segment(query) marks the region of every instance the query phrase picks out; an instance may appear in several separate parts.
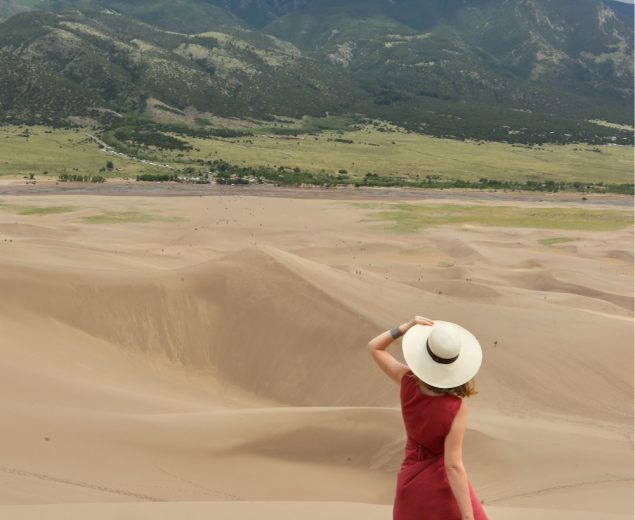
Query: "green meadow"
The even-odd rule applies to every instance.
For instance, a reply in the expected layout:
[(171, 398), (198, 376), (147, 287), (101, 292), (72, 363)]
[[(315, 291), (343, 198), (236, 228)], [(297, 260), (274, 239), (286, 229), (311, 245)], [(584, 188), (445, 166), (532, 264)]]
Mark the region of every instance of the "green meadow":
[(20, 215), (37, 215), (39, 216), (65, 213), (74, 211), (76, 208), (72, 206), (42, 206), (20, 205), (12, 205), (0, 203), (0, 210), (6, 211)]
[[(61, 174), (101, 175), (113, 177), (133, 177), (144, 172), (157, 172), (157, 168), (150, 168), (139, 162), (114, 156), (103, 152), (98, 145), (86, 136), (84, 130), (52, 129), (37, 126), (33, 127), (0, 126), (0, 176), (34, 176), (38, 178), (56, 178)], [(108, 161), (113, 161), (114, 170), (110, 172), (100, 170), (105, 169)]]
[[(585, 144), (530, 146), (491, 142), (461, 141), (429, 137), (385, 126), (378, 128), (371, 125), (350, 131), (326, 130), (315, 122), (316, 133), (302, 133), (297, 140), (267, 132), (272, 129), (250, 129), (253, 135), (235, 138), (177, 136), (192, 146), (191, 150), (162, 150), (149, 146), (143, 154), (159, 164), (168, 164), (181, 171), (202, 172), (208, 169), (207, 162), (220, 159), (239, 166), (267, 166), (344, 176), (351, 184), (370, 173), (388, 177), (400, 177), (409, 181), (424, 181), (428, 178), (470, 181), (485, 179), (504, 181), (548, 181), (617, 184), (633, 182), (633, 148), (623, 146), (598, 146)], [(36, 178), (57, 177), (61, 174), (102, 175), (108, 178), (133, 178), (144, 173), (165, 173), (169, 170), (127, 158), (104, 153), (82, 130), (28, 127), (0, 126), (0, 176), (32, 176)], [(106, 169), (107, 161), (112, 161), (114, 169)]]
[[(117, 224), (140, 223), (165, 222), (172, 222), (176, 223), (186, 221), (182, 217), (171, 215), (164, 215), (155, 211), (150, 212), (136, 211), (105, 211), (96, 214), (77, 218), (79, 221), (91, 224)], [(42, 205), (28, 205), (8, 204), (0, 201), (0, 211), (11, 213), (23, 216), (40, 216), (61, 214), (68, 213), (81, 209), (87, 209), (76, 206)]]
[(94, 224), (115, 224), (138, 223), (165, 222), (181, 222), (185, 220), (181, 217), (167, 216), (154, 213), (150, 213), (134, 211), (122, 211), (118, 212), (110, 211), (94, 215), (83, 217), (81, 220), (87, 223)]
[[(633, 210), (603, 210), (576, 208), (535, 208), (508, 206), (435, 204), (428, 205), (408, 204), (387, 204), (385, 205), (376, 205), (369, 215), (369, 219), (383, 224), (398, 232), (413, 232), (430, 227), (465, 224), (499, 227), (597, 231), (606, 231), (624, 228), (633, 224)], [(572, 240), (571, 239), (548, 239), (543, 245), (551, 245)], [(372, 209), (367, 204), (365, 209)]]
[[(315, 135), (304, 135), (302, 140), (286, 140), (264, 134), (228, 140), (189, 140), (198, 150), (190, 155), (207, 160), (221, 158), (227, 162), (248, 166), (297, 167), (303, 170), (333, 173), (345, 170), (352, 179), (361, 178), (369, 172), (387, 176), (401, 176), (410, 180), (425, 180), (427, 176), (439, 176), (444, 179), (477, 181), (482, 178), (497, 180), (542, 181), (625, 183), (633, 182), (633, 151), (632, 147), (580, 145), (548, 145), (532, 147), (493, 142), (469, 142), (443, 139), (403, 132), (381, 132), (370, 128), (345, 133), (325, 132)], [(341, 142), (334, 139), (343, 139), (350, 142)]]

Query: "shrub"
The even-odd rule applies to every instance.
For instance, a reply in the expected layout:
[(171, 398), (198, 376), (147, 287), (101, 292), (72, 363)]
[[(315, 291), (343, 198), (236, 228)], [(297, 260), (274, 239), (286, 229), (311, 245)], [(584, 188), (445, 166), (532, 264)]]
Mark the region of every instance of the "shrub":
[(98, 175), (90, 175), (72, 174), (64, 173), (59, 175), (58, 180), (61, 182), (81, 182), (102, 183), (106, 181), (105, 177)]

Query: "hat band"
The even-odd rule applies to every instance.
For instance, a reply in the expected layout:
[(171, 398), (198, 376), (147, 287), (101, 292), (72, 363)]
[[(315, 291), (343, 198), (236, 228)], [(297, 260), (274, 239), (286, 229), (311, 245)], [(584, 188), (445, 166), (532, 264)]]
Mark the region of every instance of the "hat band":
[(455, 362), (458, 358), (459, 354), (452, 358), (444, 358), (437, 355), (432, 351), (429, 345), (429, 338), (426, 342), (426, 345), (427, 351), (431, 358), (436, 362), (440, 364), (451, 364)]

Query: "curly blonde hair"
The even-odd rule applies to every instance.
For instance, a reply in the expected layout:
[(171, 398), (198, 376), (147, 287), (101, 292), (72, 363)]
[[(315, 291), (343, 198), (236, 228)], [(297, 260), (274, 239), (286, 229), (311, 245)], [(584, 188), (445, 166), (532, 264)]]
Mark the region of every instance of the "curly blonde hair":
[(477, 394), (474, 378), (471, 380), (459, 386), (450, 388), (437, 388), (426, 383), (413, 374), (410, 377), (414, 377), (420, 387), (423, 387), (435, 393), (453, 395), (462, 398), (469, 397)]

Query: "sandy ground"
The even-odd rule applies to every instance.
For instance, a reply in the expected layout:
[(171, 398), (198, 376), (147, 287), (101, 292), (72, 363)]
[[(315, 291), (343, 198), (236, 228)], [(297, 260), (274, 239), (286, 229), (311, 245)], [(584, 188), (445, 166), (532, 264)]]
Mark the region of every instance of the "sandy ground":
[(266, 184), (241, 186), (183, 184), (172, 182), (137, 182), (133, 180), (111, 179), (102, 184), (95, 184), (68, 182), (59, 182), (53, 178), (39, 177), (36, 183), (14, 176), (2, 176), (0, 180), (0, 196), (11, 195), (50, 195), (55, 194), (141, 196), (256, 196), (261, 197), (340, 200), (391, 201), (397, 199), (403, 201), (447, 200), (460, 201), (523, 202), (541, 205), (577, 206), (584, 207), (591, 205), (612, 206), (624, 208), (633, 208), (633, 198), (627, 195), (591, 193), (587, 194), (565, 191), (555, 193), (496, 190), (455, 189), (443, 190), (439, 189), (393, 188), (341, 186), (328, 188), (312, 186), (302, 187), (280, 187)]
[[(597, 232), (494, 228), (466, 225), (398, 234), (372, 219), (360, 201), (245, 196), (159, 197), (74, 194), (11, 195), (3, 192), (0, 219), (0, 518), (22, 519), (331, 518), (388, 519), (404, 442), (397, 388), (371, 362), (364, 345), (373, 335), (416, 314), (459, 322), (474, 332), (484, 348), (484, 364), (477, 382), (479, 394), (471, 400), (465, 457), (470, 478), (491, 519), (629, 519), (633, 517), (633, 230)], [(134, 212), (161, 216), (165, 220), (141, 223), (89, 223), (82, 218), (106, 212)], [(74, 211), (44, 215), (18, 215), (16, 206), (71, 206)], [(567, 235), (572, 241), (547, 246), (539, 240)]]

